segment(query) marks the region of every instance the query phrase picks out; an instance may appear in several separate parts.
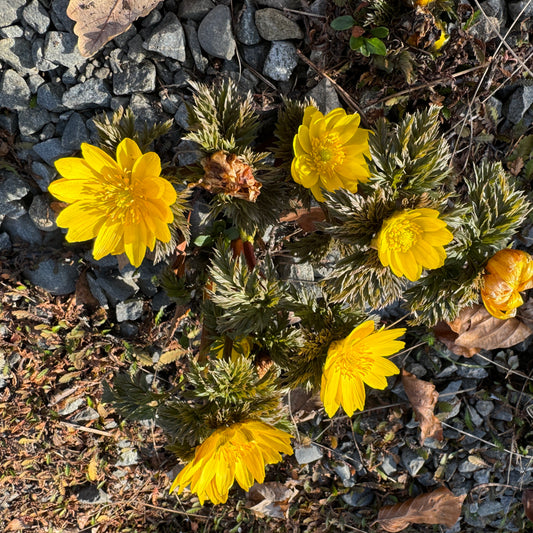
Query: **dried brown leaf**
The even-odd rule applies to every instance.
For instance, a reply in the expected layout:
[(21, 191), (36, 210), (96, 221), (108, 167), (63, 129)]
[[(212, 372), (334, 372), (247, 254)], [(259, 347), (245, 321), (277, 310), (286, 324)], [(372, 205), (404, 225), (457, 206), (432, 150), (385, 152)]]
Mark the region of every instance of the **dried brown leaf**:
[(98, 475), (98, 460), (97, 455), (94, 455), (91, 459), (91, 460), (88, 466), (88, 477), (90, 481), (94, 481), (97, 479)]
[(435, 334), (450, 350), (459, 355), (470, 357), (483, 349), (490, 350), (498, 348), (507, 348), (517, 344), (529, 337), (533, 330), (519, 318), (499, 319), (490, 315), (483, 305), (478, 304), (461, 310), (457, 318), (448, 324), (449, 329), (441, 322), (434, 329)]
[(460, 516), (461, 512), (462, 503), (466, 495), (458, 496), (454, 496), (452, 492), (445, 487), (441, 487), (430, 493), (420, 495), (405, 502), (383, 507), (378, 514), (378, 521), (381, 527), (386, 531), (390, 533), (395, 533), (403, 530), (411, 524), (439, 524), (447, 527), (451, 527), (456, 523)]
[(128, 30), (132, 23), (139, 18), (147, 15), (159, 4), (160, 0), (70, 0), (67, 10), (67, 16), (76, 22), (74, 32), (78, 37), (78, 48), (83, 56), (90, 57), (103, 47), (108, 41)]
[(438, 418), (434, 415), (434, 409), (439, 397), (434, 384), (419, 379), (412, 374), (402, 369), (402, 374), (401, 378), (403, 386), (415, 413), (415, 417), (420, 423), (421, 434), (420, 437), (420, 444), (423, 445), (426, 438), (434, 438), (439, 440), (443, 440), (443, 432), (441, 423)]
[(296, 209), (296, 211), (288, 214), (280, 218), (280, 222), (294, 222), (300, 226), (305, 231), (310, 233), (316, 231), (315, 222), (320, 222), (325, 220), (325, 215), (323, 210), (319, 207), (313, 207), (309, 209)]
[(257, 483), (252, 486), (248, 493), (248, 498), (251, 503), (257, 503), (249, 508), (259, 516), (267, 516), (273, 518), (286, 518), (290, 502), (296, 495), (298, 491), (283, 484), (278, 482), (269, 482), (261, 484)]
[(316, 412), (322, 405), (319, 394), (307, 391), (300, 387), (291, 390), (287, 399), (291, 413), (297, 422), (303, 422), (312, 418), (315, 416)]
[(529, 520), (533, 521), (533, 489), (525, 489), (523, 493), (522, 500), (526, 516)]

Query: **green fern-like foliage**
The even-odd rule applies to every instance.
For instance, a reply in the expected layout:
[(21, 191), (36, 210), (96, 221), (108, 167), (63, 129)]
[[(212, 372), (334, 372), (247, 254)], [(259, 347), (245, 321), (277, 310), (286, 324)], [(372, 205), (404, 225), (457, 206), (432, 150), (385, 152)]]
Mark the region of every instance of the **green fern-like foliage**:
[(228, 246), (220, 243), (214, 253), (210, 272), (210, 276), (214, 283), (214, 289), (210, 294), (210, 301), (218, 306), (222, 313), (217, 317), (216, 325), (217, 331), (222, 334), (230, 334), (235, 331), (242, 336), (265, 330), (271, 322), (277, 319), (288, 290), (284, 283), (279, 280), (271, 260), (267, 258), (263, 263), (257, 266), (251, 271), (239, 257), (234, 259)]
[(188, 106), (188, 119), (190, 132), (183, 138), (196, 142), (206, 154), (211, 154), (217, 151), (221, 150), (243, 156), (248, 164), (252, 164), (254, 160), (250, 147), (256, 139), (259, 122), (258, 117), (254, 110), (252, 98), (250, 92), (244, 98), (239, 93), (237, 87), (231, 79), (226, 78), (219, 86), (215, 88), (202, 84), (190, 82), (195, 91), (193, 105)]
[(369, 166), (374, 186), (392, 189), (397, 197), (428, 195), (438, 199), (442, 194), (441, 186), (450, 178), (451, 172), (450, 162), (451, 156), (449, 148), (439, 131), (439, 108), (431, 105), (428, 110), (409, 114), (395, 127), (382, 120), (378, 122), (375, 133), (368, 138), (371, 155)]
[(131, 108), (124, 109), (120, 106), (110, 117), (105, 113), (94, 119), (94, 124), (98, 132), (100, 147), (114, 158), (117, 147), (124, 138), (131, 138), (136, 142), (143, 153), (149, 150), (151, 144), (160, 137), (166, 134), (172, 126), (173, 121), (169, 120), (162, 123), (157, 123), (149, 126), (146, 122), (140, 129), (136, 124), (136, 118)]
[(259, 420), (285, 430), (290, 427), (285, 417), (285, 413), (281, 406), (281, 398), (285, 391), (279, 385), (276, 369), (270, 369), (263, 377), (259, 376), (251, 360), (243, 357), (239, 357), (232, 360), (214, 359), (203, 365), (192, 363), (186, 377), (186, 387), (180, 399), (168, 401), (158, 409), (157, 423), (170, 435), (172, 442), (170, 449), (184, 459), (190, 458), (191, 451), (217, 428), (247, 420)]

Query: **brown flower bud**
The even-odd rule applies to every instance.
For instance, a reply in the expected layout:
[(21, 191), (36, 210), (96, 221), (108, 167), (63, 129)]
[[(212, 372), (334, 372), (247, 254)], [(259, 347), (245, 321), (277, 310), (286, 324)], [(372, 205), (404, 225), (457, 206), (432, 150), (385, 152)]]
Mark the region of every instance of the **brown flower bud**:
[(234, 154), (229, 154), (222, 151), (218, 151), (209, 157), (204, 158), (201, 163), (205, 172), (204, 176), (198, 184), (214, 194), (223, 193), (238, 198), (244, 199), (254, 203), (259, 195), (262, 184), (255, 179), (251, 167), (242, 161)]

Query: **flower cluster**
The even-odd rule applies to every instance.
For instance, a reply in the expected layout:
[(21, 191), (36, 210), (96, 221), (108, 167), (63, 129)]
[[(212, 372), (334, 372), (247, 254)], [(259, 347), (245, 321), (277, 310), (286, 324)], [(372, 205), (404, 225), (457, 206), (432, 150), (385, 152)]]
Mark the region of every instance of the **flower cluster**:
[(417, 281), (421, 276), (423, 268), (430, 269), (436, 269), (443, 266), (446, 256), (444, 246), (452, 241), (454, 235), (446, 228), (447, 224), (439, 218), (439, 212), (433, 209), (425, 208), (402, 210), (395, 213), (384, 222), (372, 244), (377, 248), (379, 259), (383, 266), (390, 267), (393, 273), (399, 277), (404, 276), (411, 281)]
[(265, 465), (279, 463), (282, 459), (280, 452), (290, 455), (294, 452), (290, 444), (291, 435), (274, 427), (260, 421), (249, 420), (216, 430), (196, 449), (194, 459), (183, 468), (174, 481), (170, 489), (171, 493), (177, 488), (180, 495), (189, 484), (191, 491), (197, 494), (201, 504), (208, 499), (214, 503), (225, 503), (228, 497), (228, 493), (235, 480), (244, 490), (248, 490), (256, 481), (262, 483), (265, 479)]
[(370, 387), (382, 390), (388, 386), (385, 377), (400, 373), (398, 367), (392, 362), (384, 358), (404, 349), (405, 343), (396, 339), (405, 333), (405, 328), (375, 331), (375, 325), (372, 320), (368, 320), (356, 327), (345, 339), (333, 342), (329, 347), (326, 361), (323, 369), (321, 389), (321, 399), (329, 417), (333, 417), (341, 405), (348, 416), (352, 416), (355, 410), (363, 410), (365, 402), (365, 383)]
[(368, 142), (369, 130), (359, 128), (360, 118), (358, 114), (348, 115), (342, 108), (336, 108), (324, 116), (319, 110), (312, 106), (308, 106), (305, 110), (302, 124), (299, 128), (293, 142), (294, 158), (292, 162), (291, 171), (294, 181), (310, 189), (316, 200), (323, 202), (324, 198), (321, 190), (333, 191), (341, 188), (355, 193), (359, 182), (367, 182), (370, 176), (365, 156), (370, 157)]
[(175, 219), (170, 206), (176, 201), (177, 195), (171, 183), (161, 177), (161, 164), (159, 156), (155, 152), (142, 153), (135, 141), (126, 137), (118, 146), (115, 160), (99, 148), (85, 143), (81, 144), (82, 158), (69, 157), (56, 160), (55, 166), (62, 178), (51, 183), (48, 191), (58, 199), (69, 204), (58, 216), (56, 222), (59, 227), (67, 228), (66, 241), (77, 242), (95, 238), (93, 256), (97, 260), (109, 254), (114, 255), (125, 253), (132, 265), (138, 267), (142, 263), (147, 248), (153, 250), (157, 239), (163, 243), (170, 242), (171, 236), (168, 225)]
[(506, 319), (516, 316), (516, 309), (524, 303), (520, 292), (528, 289), (533, 288), (533, 258), (523, 250), (505, 249), (497, 252), (494, 256), (490, 258), (485, 268), (484, 285), (481, 294), (485, 307), (490, 314), (499, 319)]

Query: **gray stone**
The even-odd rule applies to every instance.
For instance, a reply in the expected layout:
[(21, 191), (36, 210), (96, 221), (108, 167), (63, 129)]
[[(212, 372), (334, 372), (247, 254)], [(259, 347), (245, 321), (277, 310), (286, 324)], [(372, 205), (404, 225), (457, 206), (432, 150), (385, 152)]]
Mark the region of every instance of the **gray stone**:
[(186, 19), (191, 19), (197, 21), (202, 20), (216, 5), (210, 0), (181, 0), (178, 9), (178, 17)]
[(0, 39), (0, 62), (4, 62), (21, 74), (36, 74), (37, 72), (33, 58), (31, 44), (30, 42), (23, 38), (6, 38), (4, 39)]
[(199, 149), (197, 144), (195, 142), (187, 140), (183, 140), (177, 145), (176, 150), (178, 161), (180, 166), (186, 166), (191, 165), (197, 162), (202, 158), (202, 154)]
[(108, 107), (111, 100), (111, 95), (103, 80), (97, 79), (89, 79), (88, 81), (75, 85), (63, 94), (62, 104), (68, 108), (77, 110), (91, 108)]
[(506, 4), (505, 0), (487, 0), (479, 4), (484, 14), (483, 16), (487, 16), (494, 17), (498, 19), (503, 26), (506, 22)]
[(36, 175), (35, 180), (42, 192), (47, 192), (49, 184), (53, 181), (55, 175), (55, 171), (51, 167), (40, 162), (32, 162), (32, 172)]
[(147, 58), (147, 53), (143, 46), (144, 42), (142, 36), (137, 33), (128, 43), (128, 57), (131, 61), (140, 63), (142, 61)]
[(288, 81), (298, 62), (298, 58), (295, 46), (291, 43), (283, 41), (274, 41), (266, 58), (263, 69), (263, 74), (277, 81)]
[(500, 513), (504, 510), (503, 506), (500, 501), (484, 501), (479, 507), (477, 513), (479, 517), (485, 517)]
[(48, 111), (44, 109), (35, 109), (27, 108), (20, 111), (18, 116), (20, 132), (23, 135), (31, 135), (39, 130), (52, 120)]
[(209, 12), (201, 22), (198, 29), (198, 39), (203, 50), (212, 56), (229, 60), (234, 56), (236, 48), (236, 43), (232, 33), (231, 22), (231, 13), (229, 7), (222, 5), (218, 5)]
[(52, 71), (60, 67), (58, 65), (44, 58), (44, 39), (35, 39), (32, 44), (32, 50), (31, 50), (33, 62), (35, 63), (36, 68), (39, 72), (43, 72)]
[(122, 322), (120, 325), (120, 331), (121, 335), (127, 338), (131, 338), (135, 337), (138, 333), (140, 328), (136, 325), (130, 322)]
[(38, 88), (37, 95), (37, 102), (38, 106), (52, 112), (61, 112), (67, 109), (62, 105), (63, 87), (54, 83), (45, 83)]
[(104, 276), (99, 274), (96, 279), (97, 284), (105, 294), (110, 303), (114, 306), (132, 297), (138, 290), (138, 286), (131, 280), (126, 281), (122, 279), (118, 279)]
[[(105, 309), (109, 308), (107, 297), (101, 288), (98, 284), (95, 277), (91, 273), (87, 273), (87, 280), (91, 294), (96, 298), (100, 306)], [(92, 258), (92, 254), (89, 253), (89, 256)], [(92, 263), (95, 263), (94, 259), (92, 259)]]
[(352, 507), (366, 507), (372, 504), (374, 499), (374, 495), (372, 491), (366, 488), (356, 487), (352, 492), (342, 495), (343, 501), (348, 505)]
[(268, 52), (269, 46), (265, 41), (253, 46), (243, 46), (242, 49), (244, 61), (253, 68), (259, 71), (263, 70), (264, 63)]
[(4, 72), (0, 82), (0, 94), (2, 95), (1, 106), (13, 110), (23, 110), (28, 109), (29, 101), (31, 94), (27, 85), (23, 78), (14, 70), (9, 69)]
[(43, 85), (45, 81), (41, 76), (37, 74), (33, 74), (28, 77), (26, 81), (30, 90), (32, 94), (36, 94), (38, 90), (39, 87)]
[(107, 494), (102, 490), (93, 485), (87, 485), (80, 488), (76, 491), (76, 495), (80, 503), (87, 504), (97, 505), (109, 503), (111, 500)]
[(119, 460), (115, 464), (115, 466), (131, 466), (139, 462), (139, 455), (137, 450), (130, 445), (132, 444), (127, 441), (118, 441), (118, 447), (121, 448)]
[(506, 112), (506, 118), (514, 124), (518, 123), (524, 116), (533, 104), (533, 85), (519, 87), (515, 90), (509, 100)]
[(56, 29), (61, 30), (72, 32), (75, 22), (66, 15), (68, 5), (71, 0), (52, 0), (52, 20)]
[(19, 38), (24, 36), (24, 32), (21, 26), (7, 26), (7, 27), (1, 28), (0, 31), (0, 36), (6, 38)]
[(402, 452), (401, 456), (402, 462), (405, 467), (411, 476), (415, 477), (424, 465), (425, 463), (425, 459), (410, 449), (406, 448)]
[(314, 14), (319, 15), (326, 16), (327, 0), (316, 0), (309, 6), (309, 11)]
[(312, 89), (307, 94), (307, 96), (312, 98), (315, 100), (320, 111), (325, 114), (341, 106), (337, 93), (333, 85), (329, 80), (324, 78)]
[(477, 427), (479, 427), (483, 425), (483, 419), (472, 406), (468, 405), (466, 407), (471, 419), (473, 425)]
[(352, 478), (350, 467), (345, 463), (338, 464), (333, 467), (334, 472), (339, 476), (344, 487), (352, 487), (355, 485), (355, 481)]
[(465, 365), (463, 366), (459, 366), (457, 370), (457, 374), (463, 378), (478, 379), (482, 379), (488, 376), (488, 373), (486, 369), (480, 366)]
[(36, 195), (33, 199), (28, 212), (31, 219), (38, 229), (42, 231), (48, 232), (56, 230), (57, 226), (55, 222), (55, 215), (50, 206), (48, 199), (43, 195)]
[(487, 16), (480, 16), (477, 21), (469, 30), (472, 35), (482, 41), (488, 41), (494, 38), (498, 37), (500, 30), (500, 26), (501, 22), (497, 17)]
[(97, 411), (91, 407), (87, 407), (81, 411), (74, 416), (72, 420), (76, 423), (80, 423), (87, 422), (99, 419), (99, 415)]
[(299, 25), (285, 16), (278, 10), (270, 8), (256, 10), (255, 17), (255, 21), (258, 32), (263, 39), (270, 41), (279, 41), (289, 39), (302, 39), (304, 35)]
[(481, 416), (485, 418), (489, 416), (492, 412), (494, 409), (494, 404), (492, 401), (480, 400), (476, 403), (475, 407), (477, 411)]
[(55, 123), (49, 122), (51, 123), (46, 124), (38, 136), (40, 141), (43, 141), (51, 139), (55, 134), (55, 130), (56, 128), (54, 124)]
[(245, 0), (245, 3), (241, 12), (240, 15), (236, 30), (236, 37), (243, 45), (253, 45), (257, 44), (262, 40), (255, 24), (255, 17), (256, 9), (253, 3), (249, 0)]
[(508, 3), (507, 8), (512, 21), (524, 19), (533, 16), (533, 2), (527, 0), (523, 0), (515, 3)]
[(59, 410), (58, 413), (61, 416), (66, 416), (73, 413), (83, 405), (85, 404), (85, 399), (83, 398), (77, 398), (65, 405), (65, 407)]
[(38, 33), (42, 34), (46, 32), (50, 24), (50, 19), (45, 8), (40, 4), (39, 0), (33, 0), (23, 9), (22, 16), (24, 21)]
[(185, 130), (187, 130), (189, 126), (188, 120), (188, 116), (187, 105), (183, 102), (182, 102), (175, 114), (174, 117), (175, 120), (178, 125)]
[(503, 406), (500, 406), (492, 413), (491, 418), (492, 418), (496, 420), (500, 420), (510, 422), (513, 420), (513, 415), (511, 409), (507, 407)]
[(66, 150), (73, 151), (79, 150), (82, 142), (90, 142), (90, 136), (85, 123), (85, 119), (77, 112), (72, 113), (67, 122), (64, 129), (61, 140), (62, 147)]
[(43, 142), (38, 143), (33, 146), (33, 151), (42, 159), (48, 164), (52, 166), (55, 161), (60, 158), (67, 156), (71, 154), (71, 150), (66, 150), (62, 145), (60, 139), (56, 138), (52, 138)]
[(119, 49), (124, 49), (128, 42), (132, 40), (137, 35), (137, 30), (133, 24), (127, 31), (115, 37), (114, 37), (113, 41)]
[(459, 472), (464, 474), (474, 472), (482, 468), (481, 464), (476, 464), (471, 462), (466, 459), (460, 463), (458, 470)]
[(397, 471), (397, 464), (392, 455), (388, 454), (384, 456), (381, 466), (381, 469), (387, 476), (391, 476), (393, 474)]
[(188, 45), (196, 67), (200, 72), (204, 73), (208, 65), (208, 61), (202, 54), (202, 52), (198, 38), (197, 31), (194, 21), (184, 24), (184, 28), (187, 39)]
[(153, 63), (149, 61), (145, 61), (141, 63), (123, 62), (120, 66), (122, 70), (113, 73), (113, 93), (116, 95), (127, 95), (136, 92), (153, 92), (155, 89), (156, 73), (156, 69)]
[(0, 250), (3, 251), (10, 251), (12, 248), (12, 243), (10, 237), (8, 233), (3, 232), (1, 233), (0, 234)]
[(323, 457), (323, 453), (322, 449), (312, 444), (309, 446), (294, 446), (294, 451), (295, 457), (299, 465), (307, 464), (318, 460)]
[(166, 89), (159, 92), (159, 98), (162, 107), (165, 113), (172, 114), (176, 113), (183, 102), (182, 97), (176, 94), (169, 93)]
[(116, 306), (116, 317), (118, 322), (130, 321), (134, 321), (139, 319), (142, 315), (143, 309), (143, 304), (142, 300), (131, 300), (129, 301), (125, 301), (119, 302)]
[(0, 10), (0, 27), (8, 26), (19, 20), (19, 11), (25, 4), (27, 0), (6, 0), (2, 2)]
[(152, 298), (158, 291), (157, 281), (161, 272), (164, 267), (162, 267), (163, 263), (156, 265), (150, 262), (143, 262), (141, 266), (138, 270), (139, 275), (136, 281), (137, 284), (144, 295)]
[(136, 93), (131, 98), (129, 105), (133, 112), (136, 118), (136, 124), (142, 128), (144, 123), (150, 124), (167, 120), (169, 118), (159, 110), (157, 106), (158, 99), (155, 97), (151, 98), (141, 93)]
[(155, 313), (173, 304), (174, 303), (168, 296), (164, 290), (160, 290), (152, 299), (152, 308)]
[(186, 59), (185, 38), (183, 27), (174, 13), (168, 12), (159, 25), (153, 31), (150, 37), (143, 45), (145, 49), (182, 62)]
[(17, 175), (13, 173), (4, 171), (0, 171), (0, 201), (7, 202), (24, 198), (29, 193), (30, 189), (26, 182)]
[(149, 28), (154, 26), (159, 23), (162, 19), (162, 15), (160, 11), (158, 10), (152, 10), (147, 16), (143, 18), (141, 24), (143, 28)]
[(483, 469), (485, 470), (481, 470), (474, 472), (473, 476), (475, 481), (479, 484), (485, 484), (490, 482), (491, 473), (491, 469)]
[(76, 266), (63, 260), (48, 259), (39, 263), (36, 270), (25, 269), (24, 274), (34, 285), (40, 286), (54, 295), (65, 295), (73, 293), (75, 290), (76, 282), (78, 278), (78, 272)]

